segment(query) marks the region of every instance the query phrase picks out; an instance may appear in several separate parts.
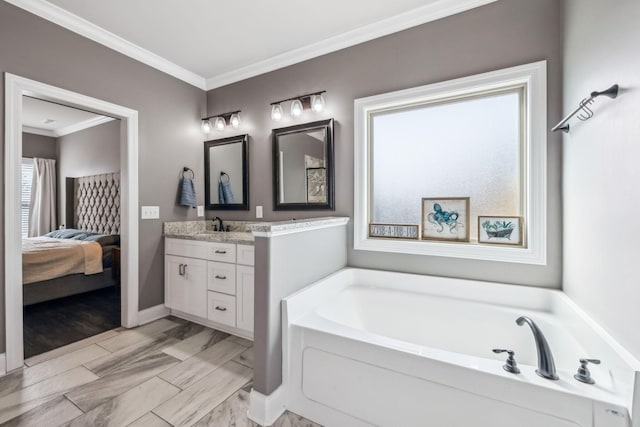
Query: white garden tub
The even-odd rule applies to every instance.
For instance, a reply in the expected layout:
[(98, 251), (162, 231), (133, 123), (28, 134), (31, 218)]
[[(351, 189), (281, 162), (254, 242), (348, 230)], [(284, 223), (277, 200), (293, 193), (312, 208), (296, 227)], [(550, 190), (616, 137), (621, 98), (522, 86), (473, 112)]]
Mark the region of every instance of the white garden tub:
[[(287, 409), (327, 426), (345, 427), (349, 426), (508, 427), (630, 427), (638, 362), (618, 345), (562, 292), (545, 289), (358, 269), (344, 269), (285, 299), (283, 305), (283, 370)], [(553, 381), (536, 376), (537, 356), (533, 335), (528, 326), (517, 327), (515, 320), (523, 314), (533, 319), (544, 333), (551, 348), (560, 380)], [(581, 358), (599, 358), (603, 364), (588, 366), (597, 384), (587, 385), (573, 379)], [(492, 348), (514, 349), (522, 373), (516, 376), (502, 369), (506, 355), (494, 355)]]

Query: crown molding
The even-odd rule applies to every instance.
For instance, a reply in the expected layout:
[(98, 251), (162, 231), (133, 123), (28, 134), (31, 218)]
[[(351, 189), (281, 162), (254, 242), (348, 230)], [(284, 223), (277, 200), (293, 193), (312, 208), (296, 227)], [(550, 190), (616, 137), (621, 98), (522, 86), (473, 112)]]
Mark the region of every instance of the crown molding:
[(96, 117), (93, 117), (81, 122), (77, 123), (55, 130), (56, 137), (60, 137), (83, 130), (93, 127), (115, 120), (113, 118), (105, 116), (100, 116)]
[(5, 0), (6, 2), (25, 10), (40, 17), (118, 52), (201, 89), (206, 90), (206, 79), (166, 59), (128, 41), (80, 17), (44, 0)]
[(283, 53), (262, 61), (208, 78), (206, 82), (206, 90), (210, 90), (301, 62), (397, 32), (498, 1), (499, 0), (440, 0), (424, 6), (401, 13), (377, 22), (346, 32), (306, 46)]
[(24, 126), (23, 124), (22, 128), (22, 132), (32, 134), (50, 137), (54, 138), (58, 136), (54, 133), (54, 131), (46, 129), (42, 129), (29, 126)]

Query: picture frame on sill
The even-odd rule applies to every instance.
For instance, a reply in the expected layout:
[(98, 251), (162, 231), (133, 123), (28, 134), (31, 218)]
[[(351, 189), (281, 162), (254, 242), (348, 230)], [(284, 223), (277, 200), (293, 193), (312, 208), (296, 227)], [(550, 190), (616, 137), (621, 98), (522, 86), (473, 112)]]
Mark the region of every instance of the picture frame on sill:
[(422, 240), (448, 241), (453, 242), (469, 242), (470, 238), (469, 226), (470, 204), (470, 197), (436, 197), (432, 198), (422, 198)]
[(483, 244), (496, 244), (516, 246), (523, 246), (523, 218), (519, 216), (478, 216), (478, 243)]
[(393, 224), (383, 224), (369, 223), (369, 237), (376, 238), (404, 239), (407, 240), (417, 240), (420, 238), (419, 229), (419, 225)]

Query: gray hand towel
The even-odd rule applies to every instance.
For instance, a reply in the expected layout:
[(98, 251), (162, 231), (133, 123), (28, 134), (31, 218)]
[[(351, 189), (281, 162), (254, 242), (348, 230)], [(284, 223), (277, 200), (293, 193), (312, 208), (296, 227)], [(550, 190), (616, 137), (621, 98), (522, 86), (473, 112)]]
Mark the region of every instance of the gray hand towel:
[(181, 183), (181, 188), (180, 205), (185, 206), (189, 206), (194, 208), (197, 206), (196, 195), (194, 180), (189, 178), (182, 178)]

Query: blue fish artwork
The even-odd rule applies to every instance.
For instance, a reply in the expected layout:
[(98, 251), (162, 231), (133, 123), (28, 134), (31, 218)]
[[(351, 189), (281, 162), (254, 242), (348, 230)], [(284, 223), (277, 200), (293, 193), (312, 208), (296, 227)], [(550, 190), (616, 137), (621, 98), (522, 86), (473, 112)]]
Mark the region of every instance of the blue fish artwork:
[(449, 228), (449, 232), (453, 234), (455, 233), (458, 226), (463, 226), (463, 224), (458, 221), (459, 213), (455, 211), (444, 211), (439, 203), (435, 203), (433, 206), (433, 212), (429, 213), (427, 219), (430, 223), (440, 226), (436, 231), (439, 233), (443, 232), (445, 228), (445, 224)]

